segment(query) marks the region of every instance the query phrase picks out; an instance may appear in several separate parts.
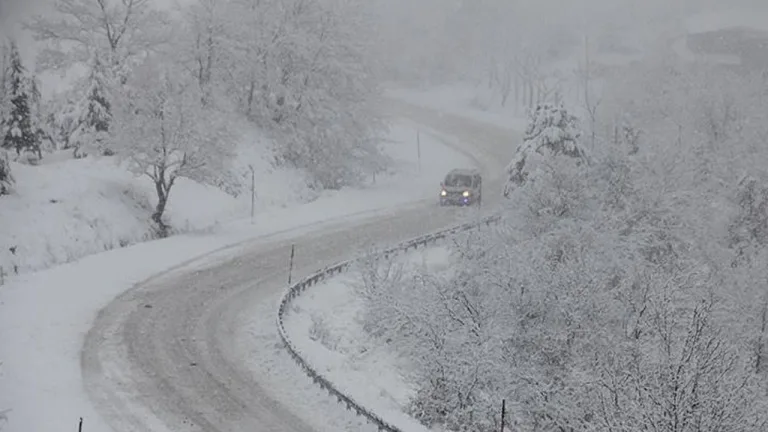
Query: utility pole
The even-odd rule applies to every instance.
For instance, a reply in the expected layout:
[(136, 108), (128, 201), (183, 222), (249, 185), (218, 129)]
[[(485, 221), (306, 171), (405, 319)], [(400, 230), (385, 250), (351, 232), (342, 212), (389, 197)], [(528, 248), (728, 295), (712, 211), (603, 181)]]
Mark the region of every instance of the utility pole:
[(422, 171), (421, 154), (420, 137), (420, 131), (421, 130), (417, 129), (417, 153), (418, 161), (419, 171), (420, 175)]
[(289, 287), (291, 285), (292, 277), (292, 272), (294, 257), (295, 250), (295, 246), (293, 243), (291, 246), (291, 250), (289, 262), (289, 268), (288, 283)]

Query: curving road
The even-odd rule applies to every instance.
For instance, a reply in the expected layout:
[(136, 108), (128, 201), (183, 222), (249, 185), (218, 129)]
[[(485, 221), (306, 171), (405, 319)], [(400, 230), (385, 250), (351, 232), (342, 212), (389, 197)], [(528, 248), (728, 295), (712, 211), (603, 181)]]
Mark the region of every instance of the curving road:
[[(325, 266), (349, 257), (371, 243), (392, 243), (448, 226), (472, 214), (476, 210), (439, 208), (432, 199), (355, 222), (349, 222), (293, 239), (255, 241), (242, 246), (236, 253), (214, 262), (205, 257), (185, 267), (158, 275), (113, 300), (98, 316), (87, 336), (81, 355), (82, 371), (86, 390), (101, 416), (116, 432), (139, 431), (190, 431), (223, 432), (249, 431), (300, 432), (362, 430), (356, 419), (341, 420), (333, 412), (343, 410), (322, 395), (291, 361), (280, 345), (274, 322), (277, 303), (286, 286), (287, 260), (291, 243), (296, 243), (295, 279)], [(463, 149), (472, 154), (486, 173), (485, 208), (494, 207), (501, 190), (500, 176), (517, 139), (512, 132), (393, 100), (386, 103), (387, 111), (458, 139)]]

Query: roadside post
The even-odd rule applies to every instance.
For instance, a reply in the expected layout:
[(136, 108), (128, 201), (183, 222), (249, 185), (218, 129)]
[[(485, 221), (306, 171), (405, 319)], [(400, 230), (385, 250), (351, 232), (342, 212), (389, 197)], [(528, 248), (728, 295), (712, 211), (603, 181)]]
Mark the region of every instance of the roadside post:
[(292, 280), (292, 271), (294, 258), (295, 250), (295, 246), (293, 243), (291, 246), (291, 250), (289, 262), (289, 267), (288, 284), (290, 287)]

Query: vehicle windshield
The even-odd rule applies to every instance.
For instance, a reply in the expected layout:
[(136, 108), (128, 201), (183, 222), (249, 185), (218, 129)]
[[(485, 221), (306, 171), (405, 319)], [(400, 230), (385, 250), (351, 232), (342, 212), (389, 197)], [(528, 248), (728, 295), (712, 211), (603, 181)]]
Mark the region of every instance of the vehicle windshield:
[(465, 187), (467, 188), (472, 187), (472, 177), (468, 175), (449, 175), (445, 178), (444, 185), (447, 187)]

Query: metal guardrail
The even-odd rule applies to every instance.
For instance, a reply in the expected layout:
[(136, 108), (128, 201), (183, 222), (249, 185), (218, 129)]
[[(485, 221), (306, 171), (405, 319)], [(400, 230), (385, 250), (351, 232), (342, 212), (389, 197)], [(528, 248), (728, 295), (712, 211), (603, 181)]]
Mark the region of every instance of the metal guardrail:
[[(361, 258), (357, 258), (338, 263), (317, 272), (290, 286), (288, 290), (283, 296), (280, 302), (277, 317), (278, 332), (288, 352), (301, 369), (319, 386), (325, 390), (341, 404), (358, 415), (365, 417), (367, 421), (377, 427), (379, 431), (394, 432), (402, 432), (402, 430), (389, 423), (342, 392), (310, 365), (290, 339), (285, 328), (284, 317), (292, 302), (309, 288), (328, 278), (346, 271)], [(496, 215), (484, 218), (478, 222), (464, 224), (415, 238), (401, 243), (378, 253), (379, 256), (389, 257), (405, 253), (412, 249), (416, 250), (457, 234), (493, 224), (498, 224), (500, 216)]]

